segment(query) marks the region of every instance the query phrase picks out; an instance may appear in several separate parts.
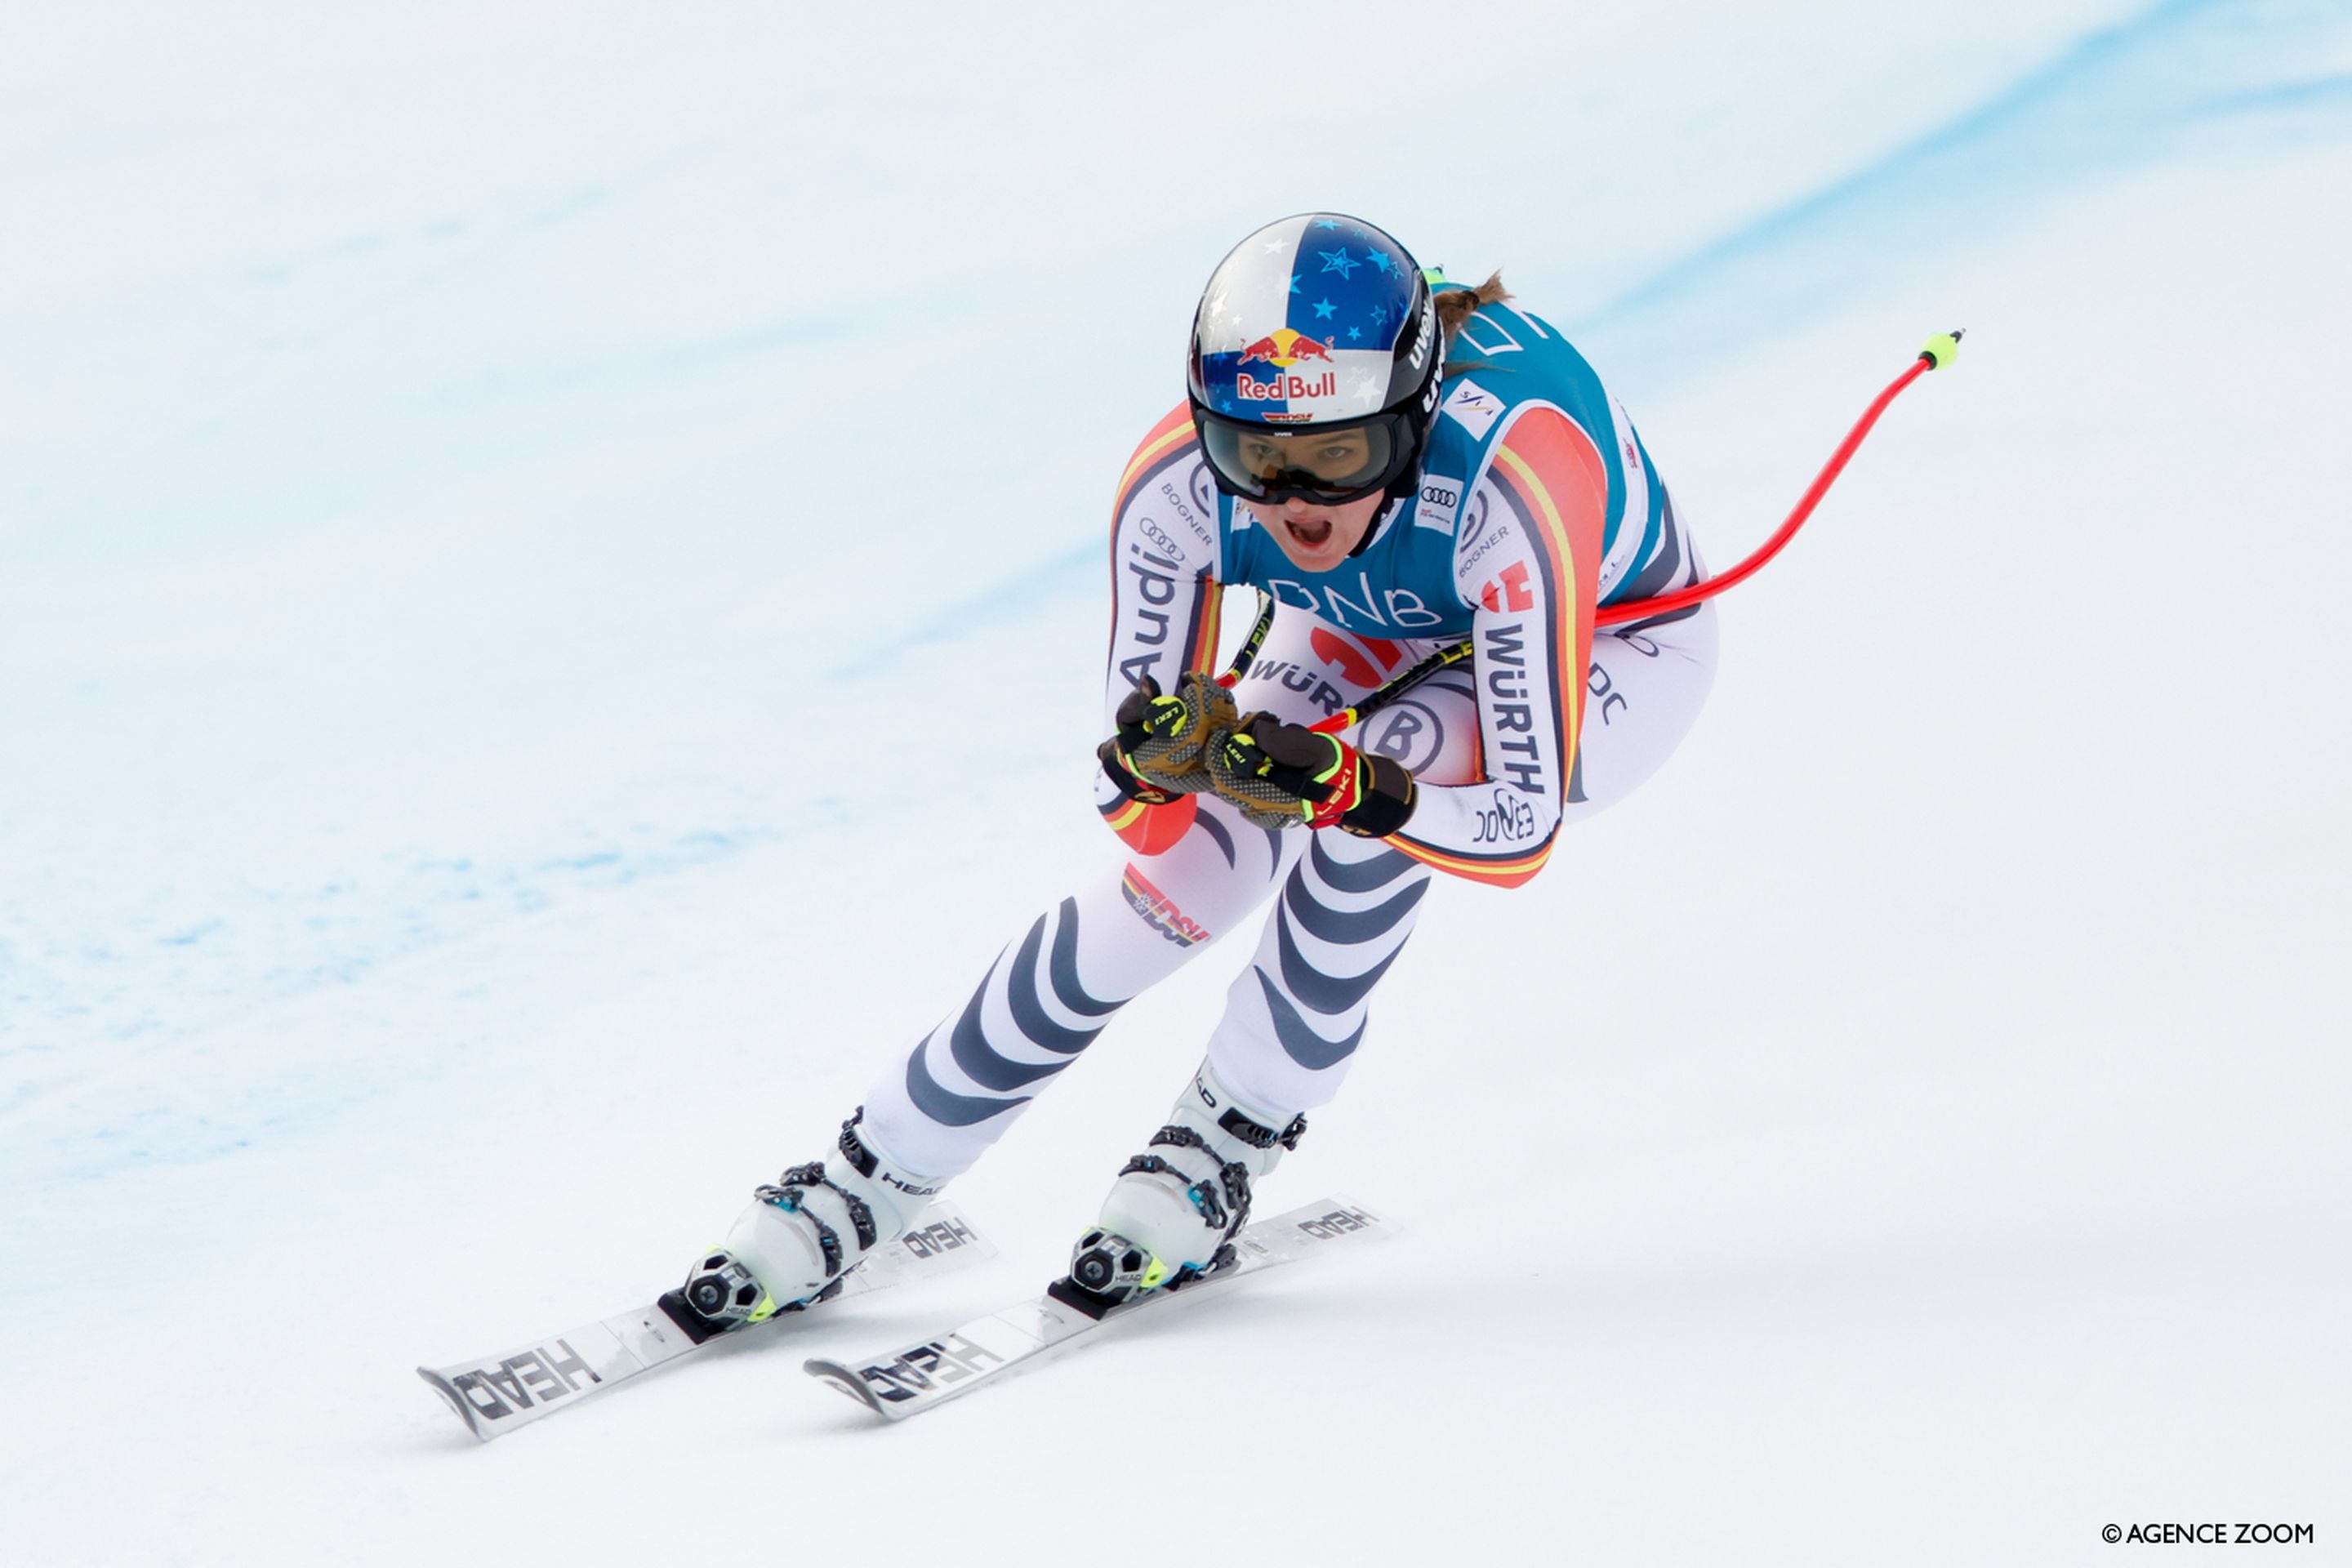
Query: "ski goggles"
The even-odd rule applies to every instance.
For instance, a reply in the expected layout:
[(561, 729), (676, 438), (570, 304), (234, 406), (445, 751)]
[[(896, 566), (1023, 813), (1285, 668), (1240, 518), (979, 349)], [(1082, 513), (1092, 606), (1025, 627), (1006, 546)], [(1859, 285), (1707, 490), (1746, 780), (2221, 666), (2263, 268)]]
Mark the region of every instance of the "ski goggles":
[(1222, 491), (1253, 500), (1277, 501), (1294, 497), (1323, 504), (1339, 504), (1381, 492), (1416, 468), (1420, 458), (1419, 426), (1412, 410), (1393, 409), (1343, 422), (1293, 427), (1228, 419), (1195, 405), (1193, 415), (1202, 451)]

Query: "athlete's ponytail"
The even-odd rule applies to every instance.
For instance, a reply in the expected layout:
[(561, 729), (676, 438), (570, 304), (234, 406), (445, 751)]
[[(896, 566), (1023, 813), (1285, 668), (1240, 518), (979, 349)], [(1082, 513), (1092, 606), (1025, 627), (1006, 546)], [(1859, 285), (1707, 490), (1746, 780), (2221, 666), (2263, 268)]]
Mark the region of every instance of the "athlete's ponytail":
[[(1481, 307), (1511, 298), (1497, 269), (1478, 286), (1447, 289), (1435, 294), (1434, 303), (1444, 343), (1449, 353), (1454, 338), (1464, 322)], [(1491, 367), (1473, 363), (1444, 363), (1442, 374), (1448, 374)]]

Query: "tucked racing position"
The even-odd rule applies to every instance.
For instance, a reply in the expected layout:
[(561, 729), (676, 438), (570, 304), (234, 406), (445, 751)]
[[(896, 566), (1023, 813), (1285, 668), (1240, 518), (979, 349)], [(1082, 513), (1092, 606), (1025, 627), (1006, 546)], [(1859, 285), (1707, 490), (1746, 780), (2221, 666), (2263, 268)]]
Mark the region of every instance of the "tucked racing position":
[[(1339, 214), (1304, 214), (1247, 237), (1213, 272), (1193, 321), (1187, 398), (1148, 433), (1121, 476), (1108, 546), (1113, 600), (1097, 794), (1123, 849), (1101, 876), (1021, 928), (961, 1005), (882, 1072), (828, 1152), (762, 1188), (681, 1292), (714, 1331), (824, 1297), (981, 1157), (1130, 1001), (1272, 902), (1198, 1068), (1076, 1238), (1067, 1286), (1108, 1307), (1203, 1277), (1223, 1264), (1265, 1179), (1338, 1092), (1366, 1035), (1371, 996), (1399, 958), (1435, 875), (1515, 889), (1542, 869), (1562, 826), (1624, 796), (1662, 763), (1693, 724), (1714, 673), (1717, 622), (1705, 602), (1596, 630), (1598, 609), (1690, 586), (1702, 574), (1694, 546), (1630, 417), (1557, 328), (1514, 305), (1496, 277), (1473, 289), (1443, 282), (1378, 227)], [(1216, 669), (1224, 589), (1255, 588), (1261, 613), (1227, 670)], [(1444, 1058), (1416, 1062), (1433, 1100), (1459, 1093)]]

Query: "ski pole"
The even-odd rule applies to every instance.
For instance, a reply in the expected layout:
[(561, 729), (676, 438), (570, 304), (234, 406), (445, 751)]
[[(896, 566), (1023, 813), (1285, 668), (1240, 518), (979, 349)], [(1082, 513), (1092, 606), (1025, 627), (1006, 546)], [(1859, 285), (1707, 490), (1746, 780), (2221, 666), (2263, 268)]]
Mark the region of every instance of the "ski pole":
[(1276, 607), (1275, 595), (1258, 589), (1259, 607), (1251, 629), (1236, 651), (1225, 673), (1219, 677), (1219, 684), (1231, 690), (1246, 673), (1271, 629)]
[(1595, 626), (1605, 626), (1670, 613), (1708, 599), (1746, 579), (1774, 557), (1804, 524), (1888, 405), (1921, 374), (1953, 362), (1963, 330), (1931, 336), (1911, 365), (1876, 397), (1854, 425), (1782, 524), (1765, 543), (1730, 570), (1670, 594), (1600, 607), (1595, 616)]
[[(1713, 597), (1753, 574), (1784, 548), (1818, 505), (1888, 405), (1920, 375), (1953, 362), (1964, 329), (1932, 336), (1908, 368), (1877, 395), (1849, 432), (1784, 521), (1764, 543), (1730, 570), (1672, 593), (1598, 607), (1594, 616), (1595, 626), (1614, 626), (1670, 614)], [(1321, 733), (1340, 733), (1386, 707), (1421, 681), (1473, 656), (1472, 645), (1466, 640), (1438, 650), (1353, 705), (1309, 727)], [(1249, 650), (1254, 653), (1273, 608), (1267, 604)]]

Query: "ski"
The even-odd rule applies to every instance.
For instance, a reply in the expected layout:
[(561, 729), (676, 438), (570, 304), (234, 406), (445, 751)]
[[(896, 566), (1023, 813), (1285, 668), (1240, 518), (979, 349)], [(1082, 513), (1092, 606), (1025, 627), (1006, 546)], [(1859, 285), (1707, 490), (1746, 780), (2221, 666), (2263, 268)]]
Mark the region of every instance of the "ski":
[[(483, 1443), (521, 1427), (657, 1367), (686, 1357), (713, 1340), (760, 1334), (799, 1315), (791, 1310), (758, 1325), (722, 1333), (712, 1333), (681, 1306), (676, 1315), (668, 1308), (676, 1291), (641, 1310), (612, 1317), (487, 1358), (417, 1371)], [(881, 1248), (811, 1306), (970, 1267), (994, 1256), (995, 1247), (977, 1233), (956, 1207), (941, 1201), (925, 1212), (924, 1223)]]
[(1161, 1290), (1098, 1314), (1064, 1280), (1033, 1300), (971, 1321), (942, 1335), (857, 1363), (811, 1358), (803, 1369), (887, 1420), (896, 1422), (962, 1395), (1063, 1348), (1102, 1327), (1167, 1300), (1188, 1300), (1235, 1279), (1328, 1251), (1337, 1243), (1395, 1235), (1396, 1225), (1344, 1197), (1333, 1196), (1248, 1226), (1234, 1239), (1237, 1257), (1230, 1266), (1188, 1285)]

